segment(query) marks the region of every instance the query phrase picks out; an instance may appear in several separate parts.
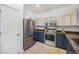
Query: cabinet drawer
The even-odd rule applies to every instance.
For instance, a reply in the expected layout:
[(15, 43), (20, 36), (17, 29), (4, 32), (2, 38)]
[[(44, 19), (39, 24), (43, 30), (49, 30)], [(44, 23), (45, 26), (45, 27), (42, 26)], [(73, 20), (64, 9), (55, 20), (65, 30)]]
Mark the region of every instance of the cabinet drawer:
[(23, 46), (24, 50), (25, 50), (32, 46), (35, 42), (33, 39), (33, 37), (30, 37), (25, 39), (24, 40)]

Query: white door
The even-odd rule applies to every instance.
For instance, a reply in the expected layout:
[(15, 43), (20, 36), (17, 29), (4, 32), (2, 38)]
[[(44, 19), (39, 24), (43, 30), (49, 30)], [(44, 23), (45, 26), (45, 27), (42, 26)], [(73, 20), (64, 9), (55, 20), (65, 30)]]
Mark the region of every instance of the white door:
[[(0, 54), (1, 52), (1, 12), (0, 13)], [(1, 11), (1, 8), (0, 10)]]
[(18, 25), (18, 30), (17, 34), (19, 34), (19, 36), (17, 36), (17, 38), (19, 42), (19, 51), (18, 49), (19, 53), (22, 53), (23, 51), (23, 17), (22, 13), (18, 13), (19, 15), (17, 16), (19, 16), (18, 20), (19, 18), (18, 22), (17, 27)]
[(20, 35), (18, 31), (19, 31), (19, 23), (18, 12), (20, 11), (12, 9), (11, 9), (7, 7), (3, 7), (2, 5), (1, 10), (1, 34), (2, 32), (1, 39), (1, 53), (20, 53), (18, 52), (19, 50), (19, 39), (18, 39)]

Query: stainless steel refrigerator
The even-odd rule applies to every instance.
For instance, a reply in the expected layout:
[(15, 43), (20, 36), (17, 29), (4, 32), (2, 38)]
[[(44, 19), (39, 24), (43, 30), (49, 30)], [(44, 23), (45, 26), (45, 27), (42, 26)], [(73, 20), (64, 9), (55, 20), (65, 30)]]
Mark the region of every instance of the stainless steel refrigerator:
[(24, 50), (25, 50), (31, 46), (34, 42), (33, 38), (34, 30), (35, 26), (34, 28), (34, 21), (30, 19), (23, 19), (23, 42), (24, 40), (23, 45)]

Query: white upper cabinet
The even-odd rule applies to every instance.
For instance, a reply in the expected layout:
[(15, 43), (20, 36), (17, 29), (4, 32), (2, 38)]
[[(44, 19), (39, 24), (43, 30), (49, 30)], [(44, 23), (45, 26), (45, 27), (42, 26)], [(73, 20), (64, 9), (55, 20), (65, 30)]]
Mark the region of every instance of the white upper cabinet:
[(70, 15), (64, 15), (63, 18), (63, 26), (70, 26)]
[(73, 10), (75, 11), (71, 14), (71, 26), (77, 26), (78, 25), (78, 21), (77, 17), (78, 15), (77, 14), (77, 10)]
[(39, 25), (38, 24), (38, 19), (33, 20), (35, 21), (35, 26)]
[(44, 18), (40, 18), (40, 21), (38, 21), (42, 24), (39, 25), (44, 26), (45, 26), (45, 23), (46, 19)]
[(62, 26), (63, 24), (63, 17), (61, 16), (57, 16), (57, 20), (56, 18), (57, 22), (57, 26)]
[(44, 26), (45, 24), (45, 20), (42, 18), (38, 18), (40, 19), (36, 19), (35, 22), (35, 26)]
[(43, 26), (45, 23), (46, 22), (53, 21), (51, 20), (56, 20), (57, 22), (57, 26), (79, 26), (79, 8), (77, 7), (73, 7), (71, 8), (70, 8), (66, 10), (65, 9), (63, 13), (62, 11), (59, 15), (54, 16), (54, 15), (50, 17), (45, 17), (44, 19), (42, 18), (38, 18), (38, 20), (36, 20), (36, 25), (37, 25), (41, 26), (39, 25)]
[(35, 26), (45, 26), (45, 23), (46, 19), (44, 18), (37, 18), (35, 21)]
[(78, 20), (79, 16), (78, 18), (79, 11), (78, 13), (77, 8), (73, 10), (72, 13), (64, 14), (66, 15), (57, 16), (57, 26), (79, 26), (79, 18)]

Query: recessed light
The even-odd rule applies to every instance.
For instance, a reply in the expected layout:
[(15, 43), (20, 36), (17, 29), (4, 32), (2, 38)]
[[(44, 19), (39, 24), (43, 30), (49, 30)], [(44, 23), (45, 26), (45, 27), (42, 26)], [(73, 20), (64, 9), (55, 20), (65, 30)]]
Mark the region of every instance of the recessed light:
[(39, 8), (39, 5), (36, 5), (37, 8)]

